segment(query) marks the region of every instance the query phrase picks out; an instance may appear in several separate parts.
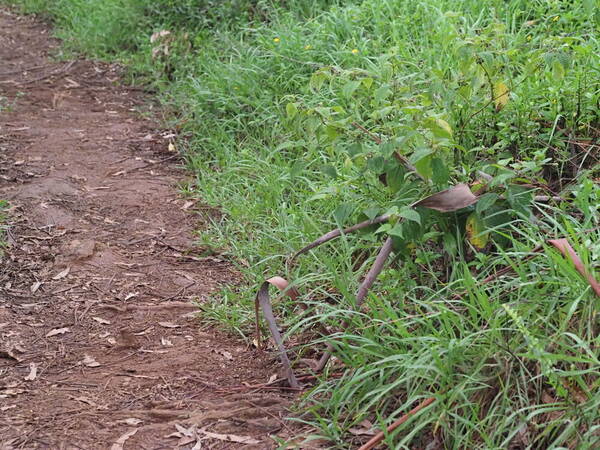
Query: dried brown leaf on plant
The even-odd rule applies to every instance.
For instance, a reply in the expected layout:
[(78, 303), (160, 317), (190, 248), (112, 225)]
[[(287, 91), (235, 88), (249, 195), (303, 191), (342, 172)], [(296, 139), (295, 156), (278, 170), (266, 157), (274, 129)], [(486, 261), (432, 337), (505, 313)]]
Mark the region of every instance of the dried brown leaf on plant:
[(466, 184), (461, 183), (448, 189), (441, 191), (416, 202), (411, 206), (416, 207), (423, 207), (442, 212), (451, 212), (470, 206), (478, 201), (478, 197), (474, 195)]
[(572, 261), (577, 271), (586, 279), (597, 296), (600, 297), (600, 285), (593, 275), (586, 270), (582, 261), (569, 243), (567, 239), (562, 238), (560, 239), (548, 240), (548, 243), (552, 245), (560, 251), (563, 255)]

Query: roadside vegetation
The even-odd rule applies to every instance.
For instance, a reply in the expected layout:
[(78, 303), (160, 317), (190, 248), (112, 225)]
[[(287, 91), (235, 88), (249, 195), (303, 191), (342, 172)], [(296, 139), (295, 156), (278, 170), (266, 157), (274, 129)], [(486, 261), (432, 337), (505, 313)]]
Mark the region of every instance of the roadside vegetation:
[[(452, 0), (272, 1), (260, 0), (18, 0), (21, 9), (53, 19), (65, 50), (125, 62), (131, 80), (156, 93), (181, 139), (178, 143), (196, 180), (182, 188), (211, 211), (197, 237), (208, 254), (219, 254), (236, 264), (245, 282), (226, 287), (201, 309), (204, 317), (252, 342), (254, 335), (254, 294), (265, 278), (279, 274), (292, 282), (300, 296), (280, 299), (274, 307), (292, 362), (319, 357), (328, 341), (335, 357), (297, 405), (315, 437), (326, 438), (332, 448), (351, 448), (368, 440), (371, 429), (383, 429), (429, 397), (435, 401), (383, 438), (393, 448), (500, 448), (596, 448), (600, 443), (600, 297), (593, 279), (600, 260), (600, 150), (600, 5), (598, 1)], [(324, 233), (384, 215), (386, 220), (316, 247), (289, 263), (289, 256)], [(394, 251), (358, 309), (356, 292), (384, 242), (391, 242)], [(478, 197), (471, 203), (442, 208), (438, 200), (415, 205), (420, 199), (463, 183)]]

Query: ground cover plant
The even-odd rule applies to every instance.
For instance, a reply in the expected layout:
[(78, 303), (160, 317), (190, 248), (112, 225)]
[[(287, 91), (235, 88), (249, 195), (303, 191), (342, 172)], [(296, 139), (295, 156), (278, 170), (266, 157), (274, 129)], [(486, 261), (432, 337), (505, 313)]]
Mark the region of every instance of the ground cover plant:
[[(367, 440), (373, 429), (383, 429), (425, 399), (436, 400), (384, 437), (393, 448), (594, 448), (600, 440), (598, 357), (598, 297), (589, 281), (600, 258), (598, 219), (600, 106), (599, 2), (525, 1), (396, 0), (330, 1), (132, 1), (22, 0), (25, 11), (46, 13), (56, 22), (67, 51), (84, 51), (102, 58), (117, 58), (129, 64), (131, 80), (159, 93), (171, 126), (179, 130), (181, 147), (197, 179), (182, 188), (189, 196), (198, 196), (211, 212), (198, 236), (207, 253), (217, 253), (234, 261), (246, 282), (225, 288), (201, 313), (251, 342), (254, 335), (254, 292), (266, 277), (278, 274), (290, 280), (300, 295), (282, 298), (273, 305), (295, 368), (318, 356), (327, 340), (335, 357), (300, 401), (301, 419), (334, 448), (350, 448)], [(363, 308), (356, 308), (357, 291), (383, 242), (391, 242), (393, 254), (364, 299)], [(387, 219), (314, 248), (289, 263), (289, 256), (325, 232), (383, 216)], [(476, 200), (452, 209), (418, 202), (432, 194), (463, 184)], [(547, 241), (566, 238), (586, 269), (584, 277), (561, 250)]]

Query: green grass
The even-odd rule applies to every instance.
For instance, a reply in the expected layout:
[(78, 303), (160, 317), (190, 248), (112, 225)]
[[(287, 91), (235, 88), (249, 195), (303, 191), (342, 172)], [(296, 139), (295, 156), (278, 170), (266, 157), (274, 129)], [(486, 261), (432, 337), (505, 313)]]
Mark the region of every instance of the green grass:
[[(546, 246), (540, 254), (531, 251), (551, 237), (567, 237), (592, 273), (600, 260), (598, 161), (600, 86), (599, 6), (597, 1), (441, 0), (285, 1), (144, 1), (20, 0), (28, 12), (42, 12), (54, 20), (67, 50), (124, 61), (131, 67), (130, 80), (157, 92), (196, 178), (183, 189), (219, 211), (197, 235), (207, 252), (221, 253), (236, 264), (245, 282), (230, 286), (203, 307), (203, 316), (251, 341), (253, 324), (253, 291), (265, 277), (280, 273), (293, 281), (310, 307), (306, 312), (287, 300), (279, 301), (275, 310), (297, 357), (313, 357), (320, 323), (334, 331), (336, 364), (330, 371), (343, 370), (343, 379), (323, 377), (317, 386), (301, 399), (302, 419), (336, 448), (352, 448), (360, 440), (349, 431), (365, 418), (382, 428), (427, 396), (436, 396), (436, 403), (385, 438), (392, 448), (424, 448), (436, 438), (446, 448), (594, 448), (600, 441), (598, 301), (586, 282), (558, 252)], [(409, 207), (415, 200), (460, 182), (474, 182), (482, 171), (491, 178), (484, 202), (448, 215)], [(295, 266), (287, 269), (284, 258), (325, 231), (391, 210), (398, 222), (336, 240), (301, 257)], [(353, 310), (356, 289), (385, 235), (394, 236), (395, 254), (359, 312)], [(408, 174), (391, 157), (395, 148), (412, 162), (425, 182)], [(567, 200), (549, 204), (532, 202), (533, 186), (538, 194), (559, 194)], [(506, 265), (515, 270), (484, 286), (479, 281)], [(352, 123), (358, 123), (384, 140), (380, 146)], [(171, 33), (151, 43), (151, 35), (163, 29)], [(475, 248), (478, 236), (488, 241), (483, 250)]]

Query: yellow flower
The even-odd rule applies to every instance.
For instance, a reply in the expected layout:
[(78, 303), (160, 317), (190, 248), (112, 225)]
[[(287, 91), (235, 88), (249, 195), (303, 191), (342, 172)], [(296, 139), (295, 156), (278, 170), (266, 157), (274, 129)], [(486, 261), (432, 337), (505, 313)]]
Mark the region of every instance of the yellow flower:
[(555, 16), (552, 20), (553, 22), (557, 22), (559, 20), (560, 16), (556, 15), (558, 16)]
[(273, 42), (278, 43), (280, 42), (280, 38), (278, 37), (277, 37), (273, 39)]
[(350, 51), (354, 54), (358, 54), (359, 52), (359, 50), (355, 48)]
[(305, 50), (309, 50), (313, 48), (312, 47), (311, 45), (305, 45), (304, 48)]
[(532, 36), (530, 35), (529, 36), (528, 34), (527, 39), (529, 42), (532, 38)]

